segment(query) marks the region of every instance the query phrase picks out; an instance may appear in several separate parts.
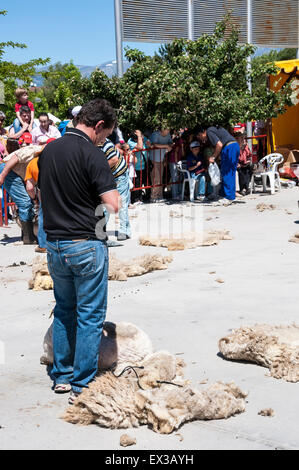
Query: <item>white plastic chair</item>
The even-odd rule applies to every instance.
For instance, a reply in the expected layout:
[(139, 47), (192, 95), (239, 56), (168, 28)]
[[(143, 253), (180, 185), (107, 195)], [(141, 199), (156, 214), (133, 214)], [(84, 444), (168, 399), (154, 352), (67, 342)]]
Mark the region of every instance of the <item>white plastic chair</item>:
[(268, 177), (269, 179), (271, 195), (275, 193), (275, 184), (280, 192), (281, 188), (279, 171), (278, 173), (277, 169), (278, 165), (282, 163), (284, 159), (283, 155), (276, 153), (271, 154), (267, 155), (260, 160), (259, 164), (266, 162), (266, 167), (265, 171), (261, 171), (253, 174), (251, 180), (250, 187), (251, 185), (250, 193), (252, 194), (253, 191), (255, 191), (255, 177), (262, 177), (263, 191), (266, 192), (267, 190), (266, 186), (267, 180)]
[(182, 192), (182, 196), (181, 197), (184, 201), (185, 185), (187, 181), (189, 184), (190, 202), (194, 201), (194, 193), (196, 184), (196, 180), (191, 177), (190, 173), (187, 169), (187, 164), (186, 160), (182, 160), (177, 163), (177, 170), (183, 174)]

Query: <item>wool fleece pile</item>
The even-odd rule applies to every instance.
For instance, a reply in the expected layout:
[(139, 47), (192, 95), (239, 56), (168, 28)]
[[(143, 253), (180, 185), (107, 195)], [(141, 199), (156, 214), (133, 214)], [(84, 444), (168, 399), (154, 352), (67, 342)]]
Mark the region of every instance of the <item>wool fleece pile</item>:
[(274, 326), (262, 324), (251, 327), (243, 327), (235, 330), (229, 335), (219, 340), (219, 350), (226, 359), (244, 360), (256, 363), (269, 369), (271, 376), (278, 379), (283, 379), (289, 382), (299, 382), (299, 326), (295, 325), (285, 326)]
[(190, 249), (195, 248), (201, 246), (209, 246), (218, 245), (221, 240), (232, 240), (233, 238), (230, 234), (229, 230), (211, 230), (207, 231), (203, 231), (202, 233), (193, 232), (189, 232), (179, 235), (174, 235), (171, 237), (162, 236), (160, 237), (154, 237), (150, 235), (144, 235), (139, 238), (139, 244), (145, 246), (149, 246), (166, 247), (170, 251), (174, 251)]
[[(130, 277), (140, 276), (156, 270), (166, 270), (173, 259), (172, 256), (162, 256), (158, 254), (140, 256), (127, 261), (118, 260), (114, 254), (109, 254), (109, 265), (108, 280), (126, 281)], [(33, 260), (32, 277), (29, 283), (29, 288), (36, 291), (53, 289), (53, 281), (48, 270), (47, 259), (44, 257), (38, 256)]]
[[(208, 420), (226, 418), (245, 411), (245, 393), (233, 383), (226, 383), (218, 382), (200, 391), (194, 388), (183, 376), (184, 362), (166, 351), (153, 352), (152, 343), (147, 334), (133, 324), (121, 322), (119, 323), (105, 322), (99, 357), (99, 373), (95, 380), (82, 392), (73, 405), (67, 409), (62, 418), (68, 422), (76, 424), (86, 425), (94, 423), (104, 427), (113, 429), (137, 427), (141, 425), (149, 425), (156, 433), (169, 434), (185, 422), (193, 420)], [(41, 359), (42, 364), (50, 364), (53, 360), (52, 337), (52, 326), (46, 333), (44, 341), (44, 353)]]

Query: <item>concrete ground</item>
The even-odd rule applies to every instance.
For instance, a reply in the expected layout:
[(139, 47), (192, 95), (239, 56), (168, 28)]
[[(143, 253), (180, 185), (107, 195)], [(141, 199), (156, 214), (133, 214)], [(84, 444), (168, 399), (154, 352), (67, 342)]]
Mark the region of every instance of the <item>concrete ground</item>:
[[(140, 247), (136, 238), (141, 233), (163, 233), (202, 228), (229, 229), (234, 237), (232, 241), (222, 241), (218, 246), (204, 247), (173, 253), (173, 261), (165, 271), (158, 271), (123, 282), (110, 281), (107, 320), (133, 322), (149, 334), (156, 349), (165, 349), (183, 358), (187, 364), (185, 376), (190, 378), (195, 385), (207, 378), (210, 385), (215, 381), (233, 381), (249, 393), (245, 413), (225, 420), (187, 423), (171, 435), (158, 435), (145, 426), (125, 431), (104, 429), (94, 425), (82, 427), (66, 423), (59, 418), (67, 405), (67, 395), (55, 395), (51, 389), (52, 384), (45, 367), (39, 364), (44, 334), (51, 322), (49, 315), (54, 304), (52, 291), (35, 292), (27, 289), (32, 267), (22, 263), (30, 263), (35, 256), (34, 247), (19, 244), (19, 227), (0, 228), (0, 277), (1, 281), (0, 322), (0, 449), (120, 449), (119, 438), (125, 432), (137, 438), (137, 444), (129, 449), (163, 449), (176, 450), (199, 449), (299, 449), (298, 400), (299, 384), (290, 383), (267, 376), (267, 370), (257, 365), (226, 361), (218, 355), (218, 340), (235, 328), (256, 323), (289, 324), (298, 320), (298, 270), (299, 246), (287, 240), (299, 229), (298, 188), (292, 188), (273, 195), (256, 195), (247, 197), (228, 207), (182, 204), (140, 206), (131, 212), (135, 238), (111, 249), (119, 258), (128, 259), (140, 254), (155, 253), (169, 254), (165, 248)], [(261, 202), (276, 205), (276, 209), (257, 212), (256, 205)], [(263, 408), (273, 408), (275, 417), (262, 417), (257, 413)], [(170, 210), (175, 214), (184, 217), (169, 217)], [(216, 278), (223, 278), (224, 283), (215, 282)], [(108, 229), (113, 229), (113, 219)]]

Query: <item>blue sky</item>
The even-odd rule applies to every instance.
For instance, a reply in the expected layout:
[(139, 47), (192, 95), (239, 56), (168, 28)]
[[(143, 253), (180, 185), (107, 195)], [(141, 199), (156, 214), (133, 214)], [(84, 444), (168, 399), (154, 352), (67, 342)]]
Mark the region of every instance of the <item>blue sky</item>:
[[(1, 42), (8, 41), (20, 42), (28, 45), (27, 49), (8, 49), (4, 59), (22, 63), (35, 58), (43, 58), (50, 57), (52, 63), (59, 61), (64, 63), (72, 60), (77, 65), (97, 65), (115, 59), (116, 54), (115, 49), (114, 0), (72, 0), (68, 1), (60, 0), (55, 0), (32, 2), (23, 2), (19, 0), (1, 0), (1, 10), (7, 10), (7, 15), (0, 17)], [(136, 47), (148, 54), (153, 54), (160, 46), (156, 44), (132, 43), (124, 43), (124, 46)]]

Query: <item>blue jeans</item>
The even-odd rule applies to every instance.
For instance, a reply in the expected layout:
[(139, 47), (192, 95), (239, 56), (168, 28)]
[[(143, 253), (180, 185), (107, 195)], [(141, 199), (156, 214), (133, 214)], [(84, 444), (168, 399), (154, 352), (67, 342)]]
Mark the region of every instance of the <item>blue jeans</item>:
[[(115, 180), (117, 186), (117, 190), (121, 197), (122, 202), (122, 206), (118, 213), (119, 219), (119, 232), (128, 236), (131, 237), (131, 230), (129, 218), (128, 207), (130, 203), (131, 194), (129, 184), (129, 174), (127, 170), (126, 172)], [(106, 221), (108, 223), (110, 215), (108, 211), (104, 210)]]
[(44, 248), (45, 248), (48, 246), (46, 245), (47, 237), (43, 227), (43, 213), (41, 203), (41, 201), (39, 206), (38, 223), (38, 235), (37, 233), (38, 243), (39, 247)]
[(195, 179), (197, 183), (198, 181), (197, 195), (196, 195), (197, 197), (206, 195), (205, 194), (205, 185), (206, 179), (204, 174), (201, 173), (197, 175), (193, 174), (191, 174), (192, 179)]
[(49, 271), (53, 279), (56, 304), (54, 311), (53, 334), (53, 346), (54, 360), (52, 372), (56, 384), (71, 384), (73, 391), (79, 393), (91, 382), (97, 373), (99, 350), (104, 320), (106, 315), (107, 303), (108, 273), (108, 251), (106, 243), (96, 240), (90, 240), (77, 242), (65, 240), (52, 242), (47, 241), (47, 256)]
[[(6, 177), (3, 185), (6, 191), (8, 192), (12, 199), (18, 207), (20, 220), (25, 222), (28, 221), (32, 221), (34, 215), (33, 206), (32, 202), (25, 188), (22, 178), (12, 171), (10, 171)], [(4, 170), (5, 164), (1, 162), (0, 167), (0, 173)]]
[[(13, 123), (14, 131), (16, 133), (18, 133), (22, 128), (22, 126), (18, 118), (16, 118)], [(34, 122), (32, 128), (35, 128), (36, 126), (36, 125)]]

